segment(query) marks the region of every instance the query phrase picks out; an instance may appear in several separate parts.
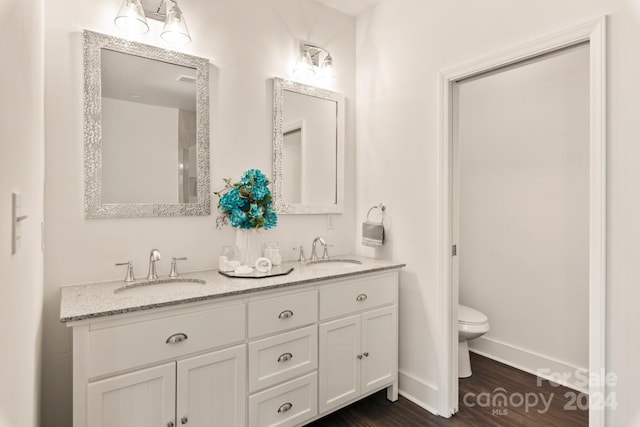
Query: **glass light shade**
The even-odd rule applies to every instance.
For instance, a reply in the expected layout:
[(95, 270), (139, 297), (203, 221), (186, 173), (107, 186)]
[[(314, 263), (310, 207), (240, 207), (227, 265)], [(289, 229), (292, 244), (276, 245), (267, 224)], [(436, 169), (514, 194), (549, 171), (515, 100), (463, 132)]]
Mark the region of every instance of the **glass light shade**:
[(310, 80), (315, 76), (315, 72), (314, 68), (309, 52), (305, 51), (303, 55), (300, 59), (295, 66), (293, 71), (293, 75), (297, 78), (305, 80)]
[(161, 38), (168, 43), (176, 45), (185, 45), (191, 42), (191, 38), (185, 21), (182, 13), (176, 2), (172, 2), (171, 6), (167, 5), (167, 11), (165, 23), (161, 34)]
[(140, 0), (123, 0), (123, 1), (114, 20), (115, 25), (128, 32), (139, 34), (143, 34), (148, 32), (149, 28)]
[(320, 70), (320, 74), (319, 78), (328, 80), (332, 78), (333, 76), (333, 72), (332, 59), (330, 54), (327, 54), (322, 63), (321, 69)]

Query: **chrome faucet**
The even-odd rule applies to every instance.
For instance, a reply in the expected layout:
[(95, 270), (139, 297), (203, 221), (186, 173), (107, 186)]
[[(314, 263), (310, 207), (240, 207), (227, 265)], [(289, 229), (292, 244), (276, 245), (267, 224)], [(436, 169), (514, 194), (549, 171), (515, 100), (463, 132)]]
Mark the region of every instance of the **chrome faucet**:
[(172, 260), (171, 265), (171, 269), (169, 275), (169, 277), (174, 278), (179, 276), (176, 265), (177, 261), (186, 261), (188, 257), (178, 257), (180, 258), (173, 257)]
[(133, 265), (132, 261), (127, 261), (129, 262), (117, 263), (114, 265), (119, 266), (127, 266), (127, 268), (125, 277), (124, 282), (128, 282), (127, 283), (135, 281), (135, 277), (133, 271)]
[(318, 257), (316, 251), (316, 245), (318, 241), (322, 244), (324, 249), (323, 252), (322, 259), (327, 259), (329, 258), (328, 251), (328, 247), (326, 241), (321, 237), (316, 237), (313, 241), (312, 245), (312, 249), (310, 261), (314, 261), (318, 260)]
[(156, 262), (160, 260), (161, 260), (161, 255), (158, 249), (152, 249), (150, 254), (149, 265), (149, 269), (147, 277), (147, 280), (154, 280), (158, 278), (158, 276), (156, 270)]
[[(298, 260), (301, 264), (302, 263), (306, 262), (306, 260), (304, 252), (304, 248), (305, 247), (301, 246), (299, 248), (299, 256)], [(295, 248), (294, 249), (295, 251)]]

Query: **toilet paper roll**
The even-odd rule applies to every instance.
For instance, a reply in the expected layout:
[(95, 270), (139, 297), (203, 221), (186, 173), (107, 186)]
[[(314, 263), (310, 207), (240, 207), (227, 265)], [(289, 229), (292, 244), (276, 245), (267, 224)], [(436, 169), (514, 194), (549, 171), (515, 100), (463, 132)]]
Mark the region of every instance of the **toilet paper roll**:
[(258, 272), (263, 273), (267, 273), (271, 270), (272, 266), (272, 261), (267, 258), (261, 257), (256, 260), (255, 264), (255, 268)]

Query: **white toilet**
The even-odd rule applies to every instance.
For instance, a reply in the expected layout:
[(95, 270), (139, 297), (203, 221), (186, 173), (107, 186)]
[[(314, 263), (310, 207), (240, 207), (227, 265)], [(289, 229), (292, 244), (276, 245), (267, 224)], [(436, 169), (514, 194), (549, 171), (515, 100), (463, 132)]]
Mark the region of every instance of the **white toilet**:
[(472, 375), (467, 340), (477, 338), (489, 331), (489, 323), (486, 315), (472, 308), (459, 304), (458, 307), (458, 321), (459, 341), (458, 364), (458, 378), (466, 378)]

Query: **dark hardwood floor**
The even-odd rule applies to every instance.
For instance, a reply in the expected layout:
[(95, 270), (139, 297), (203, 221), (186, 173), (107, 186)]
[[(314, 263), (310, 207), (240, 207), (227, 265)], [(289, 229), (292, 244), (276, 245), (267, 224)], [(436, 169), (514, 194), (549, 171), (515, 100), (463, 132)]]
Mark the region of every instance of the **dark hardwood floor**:
[(473, 374), (470, 378), (459, 380), (459, 412), (448, 420), (434, 415), (401, 396), (397, 402), (393, 403), (386, 400), (386, 390), (379, 392), (310, 424), (313, 427), (353, 426), (360, 427), (396, 426), (401, 427), (415, 426), (482, 427), (488, 426), (497, 427), (528, 426), (571, 427), (588, 426), (588, 410), (573, 408), (583, 406), (587, 403), (586, 395), (574, 391), (545, 381), (541, 381), (535, 376), (484, 357), (471, 353), (471, 359)]

